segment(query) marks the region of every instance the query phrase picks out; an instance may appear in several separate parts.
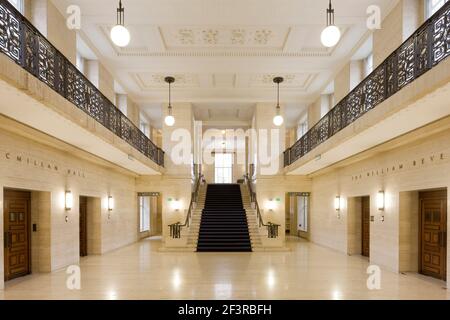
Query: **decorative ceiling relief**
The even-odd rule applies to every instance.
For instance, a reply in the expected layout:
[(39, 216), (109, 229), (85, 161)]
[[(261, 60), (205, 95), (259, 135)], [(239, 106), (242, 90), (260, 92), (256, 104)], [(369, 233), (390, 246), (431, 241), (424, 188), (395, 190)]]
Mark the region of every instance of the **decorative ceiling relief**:
[(231, 41), (233, 45), (245, 45), (246, 41), (246, 30), (244, 29), (235, 29), (231, 30)]
[(216, 45), (218, 44), (218, 40), (219, 32), (220, 31), (213, 29), (202, 30), (203, 36), (203, 42), (209, 45)]
[(267, 45), (272, 35), (272, 31), (270, 30), (262, 29), (264, 30), (257, 30), (255, 33), (254, 38), (254, 42), (260, 45)]
[(290, 73), (292, 74), (261, 74), (255, 75), (251, 77), (249, 85), (252, 87), (273, 87), (273, 78), (280, 76), (284, 78), (283, 87), (294, 88), (302, 90), (307, 90), (307, 89), (314, 78), (316, 74), (310, 74), (306, 73), (302, 74), (298, 73), (296, 74)]
[(271, 27), (239, 27), (241, 26), (190, 27), (163, 26), (159, 29), (167, 48), (197, 48), (208, 47), (231, 48), (268, 48), (282, 50), (291, 28), (288, 27), (281, 27), (277, 26)]
[(178, 32), (178, 38), (183, 45), (194, 45), (195, 43), (195, 36), (193, 30), (185, 29), (180, 29)]
[[(167, 83), (164, 81), (168, 74), (156, 73), (135, 73), (131, 75), (134, 78), (141, 90), (148, 90), (158, 88), (163, 88), (167, 87)], [(175, 82), (174, 87), (198, 87), (199, 85), (198, 76), (193, 74), (170, 74), (175, 78)]]

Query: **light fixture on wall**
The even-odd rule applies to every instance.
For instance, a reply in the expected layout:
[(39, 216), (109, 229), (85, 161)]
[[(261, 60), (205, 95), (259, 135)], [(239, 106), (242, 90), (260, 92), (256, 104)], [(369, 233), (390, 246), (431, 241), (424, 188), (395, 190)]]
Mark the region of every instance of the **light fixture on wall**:
[(114, 202), (114, 198), (112, 196), (108, 196), (108, 211), (110, 211), (114, 210), (115, 203)]
[(110, 36), (114, 44), (120, 47), (125, 47), (129, 44), (130, 40), (130, 34), (128, 30), (124, 25), (124, 14), (125, 10), (122, 4), (121, 0), (119, 0), (119, 6), (117, 9), (117, 24), (111, 29)]
[(384, 191), (379, 191), (377, 194), (377, 196), (376, 201), (378, 210), (383, 211), (385, 208), (385, 195)]
[(277, 99), (276, 114), (273, 120), (274, 125), (279, 126), (280, 126), (283, 124), (284, 120), (281, 114), (280, 101), (280, 83), (281, 83), (285, 80), (281, 77), (275, 77), (273, 80), (273, 82), (277, 84)]
[(322, 44), (326, 47), (334, 47), (339, 41), (341, 37), (341, 33), (338, 27), (335, 25), (334, 20), (334, 9), (332, 6), (331, 0), (329, 2), (329, 6), (327, 9), (327, 27), (322, 31), (321, 36), (321, 40)]
[(65, 210), (69, 211), (70, 210), (73, 208), (73, 196), (71, 191), (66, 191), (65, 194)]
[(177, 212), (181, 210), (181, 202), (177, 199), (175, 199), (172, 204), (172, 206), (173, 210)]
[(175, 82), (175, 78), (170, 76), (169, 76), (165, 78), (165, 82), (168, 83), (169, 87), (169, 99), (168, 110), (168, 114), (165, 118), (165, 124), (168, 126), (173, 126), (175, 123), (175, 119), (173, 115), (172, 114), (171, 95), (171, 84)]
[(276, 208), (276, 203), (274, 199), (270, 199), (267, 204), (267, 209), (271, 212), (273, 212)]
[(340, 211), (341, 209), (341, 198), (340, 196), (336, 196), (334, 202), (334, 206), (336, 211)]

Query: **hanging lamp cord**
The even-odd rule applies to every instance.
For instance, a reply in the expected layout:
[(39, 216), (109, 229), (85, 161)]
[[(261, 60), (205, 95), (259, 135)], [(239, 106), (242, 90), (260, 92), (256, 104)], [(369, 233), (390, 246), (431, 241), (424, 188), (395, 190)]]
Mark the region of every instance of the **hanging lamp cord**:
[(169, 115), (173, 114), (172, 113), (171, 97), (171, 84), (169, 81), (169, 107), (168, 105), (169, 111)]
[(280, 95), (280, 83), (277, 83), (277, 109), (280, 109), (280, 103), (279, 105)]
[(331, 0), (329, 2), (329, 7), (327, 9), (327, 13), (326, 17), (327, 21), (327, 26), (334, 25), (334, 9), (333, 9)]
[(117, 25), (124, 25), (124, 12), (125, 10), (122, 4), (121, 0), (119, 0), (119, 7), (117, 9)]

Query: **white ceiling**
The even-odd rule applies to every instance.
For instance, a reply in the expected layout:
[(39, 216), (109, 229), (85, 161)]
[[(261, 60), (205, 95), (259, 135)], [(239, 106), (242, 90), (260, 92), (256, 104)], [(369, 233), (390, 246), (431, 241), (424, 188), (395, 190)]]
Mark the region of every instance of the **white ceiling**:
[(366, 7), (377, 3), (381, 8), (384, 17), (397, 1), (387, 0), (335, 0), (336, 22), (343, 32), (343, 38), (339, 45), (332, 50), (324, 48), (320, 42), (320, 33), (324, 25), (327, 0), (124, 0), (126, 25), (130, 30), (132, 39), (130, 45), (123, 49), (114, 46), (108, 36), (110, 28), (115, 24), (117, 0), (52, 0), (61, 12), (65, 13), (67, 6), (73, 4), (79, 5), (82, 13), (82, 27), (79, 34), (101, 59), (127, 93), (145, 109), (150, 118), (157, 122), (161, 121), (160, 115), (154, 114), (167, 99), (167, 86), (163, 80), (166, 75), (173, 75), (176, 79), (173, 92), (173, 101), (187, 101), (203, 108), (223, 110), (215, 112), (217, 121), (234, 113), (222, 106), (239, 106), (275, 100), (276, 96), (272, 78), (281, 75), (287, 79), (282, 86), (282, 102), (287, 103), (287, 124), (294, 124), (302, 109), (322, 91), (346, 61), (354, 55), (356, 46), (364, 42), (364, 38), (370, 36), (366, 26)]

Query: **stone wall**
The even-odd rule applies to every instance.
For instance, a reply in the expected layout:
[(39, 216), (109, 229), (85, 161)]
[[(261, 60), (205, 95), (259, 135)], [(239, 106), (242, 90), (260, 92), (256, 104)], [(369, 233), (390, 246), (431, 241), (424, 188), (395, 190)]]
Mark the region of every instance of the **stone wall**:
[[(371, 196), (371, 214), (375, 219), (370, 225), (371, 229), (370, 252), (372, 262), (389, 268), (394, 271), (417, 271), (418, 216), (418, 191), (439, 188), (450, 188), (450, 129), (429, 137), (377, 155), (350, 165), (328, 171), (312, 177), (311, 218), (311, 241), (335, 249), (344, 253), (352, 254), (358, 251), (353, 244), (352, 237), (357, 237), (357, 230), (352, 227), (354, 218), (355, 197)], [(384, 190), (386, 199), (386, 207), (384, 211), (379, 211), (376, 206), (376, 196), (379, 190)], [(334, 200), (336, 196), (340, 196), (346, 201), (339, 219), (334, 206)], [(383, 215), (386, 221), (380, 220)]]
[[(88, 221), (92, 225), (97, 225), (94, 233), (87, 237), (91, 247), (88, 249), (90, 253), (101, 254), (137, 241), (138, 226), (135, 175), (127, 174), (125, 170), (111, 168), (90, 162), (78, 157), (77, 154), (72, 154), (4, 130), (0, 131), (0, 229), (3, 229), (3, 188), (32, 190), (32, 223), (37, 223), (38, 234), (32, 233), (32, 270), (38, 272), (54, 271), (72, 264), (79, 264), (79, 195), (91, 197), (95, 200), (88, 206), (88, 211), (97, 216), (97, 221)], [(70, 190), (74, 197), (73, 210), (66, 211), (64, 206), (65, 191)], [(110, 213), (107, 208), (107, 197), (111, 195), (115, 200), (115, 208)], [(0, 288), (3, 288), (3, 263), (0, 264)], [(0, 260), (3, 261), (3, 246), (0, 247)], [(101, 211), (89, 210), (89, 206), (97, 207)], [(0, 243), (3, 243), (3, 232), (0, 232)], [(91, 244), (96, 243), (96, 247)]]

